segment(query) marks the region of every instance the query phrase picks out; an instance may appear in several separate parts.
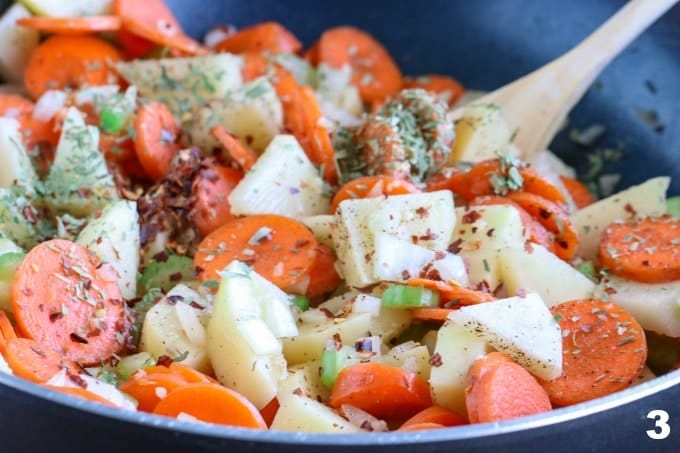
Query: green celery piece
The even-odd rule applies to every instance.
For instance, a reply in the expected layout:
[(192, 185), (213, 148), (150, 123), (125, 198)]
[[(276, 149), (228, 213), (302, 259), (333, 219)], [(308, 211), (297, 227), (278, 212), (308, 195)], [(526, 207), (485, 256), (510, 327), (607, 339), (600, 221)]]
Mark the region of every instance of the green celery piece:
[(392, 285), (383, 292), (381, 299), (383, 306), (393, 308), (435, 307), (439, 305), (439, 293), (420, 286)]
[(345, 345), (339, 348), (333, 347), (327, 347), (322, 354), (321, 377), (320, 377), (322, 384), (328, 388), (332, 388), (338, 375), (342, 369), (348, 366), (359, 362), (355, 349)]

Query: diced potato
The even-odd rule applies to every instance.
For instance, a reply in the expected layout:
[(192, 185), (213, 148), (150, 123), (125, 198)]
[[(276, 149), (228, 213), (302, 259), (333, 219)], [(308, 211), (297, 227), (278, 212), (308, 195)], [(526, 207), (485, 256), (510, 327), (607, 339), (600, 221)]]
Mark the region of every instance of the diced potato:
[(288, 394), (279, 396), (280, 407), (272, 423), (270, 429), (274, 431), (279, 431), (315, 433), (354, 433), (361, 432), (361, 430), (336, 413), (329, 407), (312, 399), (294, 394)]
[(643, 216), (648, 215), (652, 216), (661, 215), (666, 212), (666, 192), (670, 183), (670, 177), (657, 177), (601, 200), (587, 207), (577, 211), (571, 216), (571, 220), (576, 228), (580, 239), (580, 243), (577, 254), (587, 260), (597, 261), (599, 243), (603, 232), (613, 221), (623, 219), (630, 216), (632, 211)]
[(512, 133), (501, 113), (499, 106), (492, 104), (470, 104), (463, 108), (462, 117), (457, 120), (455, 126), (456, 137), (452, 147), (450, 159), (451, 164), (461, 161), (476, 162), (495, 157), (497, 152), (505, 151), (510, 143)]
[(454, 232), (452, 243), (457, 244), (460, 250), (457, 254), (463, 258), (467, 266), (469, 281), (472, 286), (485, 286), (492, 290), (498, 287), (502, 281), (501, 271), (498, 260), (499, 251), (506, 248), (523, 248), (527, 237), (518, 211), (510, 206), (482, 206), (466, 210), (462, 208), (456, 208), (457, 226)]
[(38, 241), (39, 232), (35, 225), (26, 216), (27, 213), (31, 213), (37, 216), (37, 212), (25, 197), (16, 195), (9, 189), (4, 188), (0, 188), (0, 231), (17, 244), (26, 249), (32, 248)]
[(203, 106), (199, 107), (193, 111), (185, 127), (188, 141), (193, 145), (201, 147), (205, 152), (215, 149), (221, 149), (219, 142), (212, 136), (211, 131), (215, 125), (222, 125), (225, 130), (239, 138), (257, 153), (261, 153), (276, 135), (280, 133), (283, 127), (283, 113), (281, 103), (274, 88), (268, 80), (264, 77), (255, 80), (243, 86), (225, 98), (215, 98)]
[(507, 354), (529, 371), (540, 378), (548, 380), (557, 378), (562, 372), (562, 339), (560, 327), (542, 299), (535, 293), (530, 293), (523, 297), (513, 297), (476, 305), (463, 307), (449, 314), (449, 320), (465, 329), (470, 333), (487, 342), (497, 350)]
[(23, 144), (20, 129), (20, 124), (16, 119), (10, 118), (0, 117), (0, 188), (10, 188), (22, 195), (30, 199), (36, 197), (36, 190), (39, 180), (26, 149)]
[(338, 257), (338, 269), (349, 286), (364, 287), (379, 281), (375, 276), (374, 269), (375, 237), (377, 233), (387, 233), (402, 240), (411, 241), (418, 245), (435, 250), (444, 250), (448, 247), (455, 223), (453, 198), (450, 191), (434, 192), (392, 196), (385, 198), (351, 199), (341, 202), (338, 210), (336, 227), (333, 231), (333, 239)]
[(40, 33), (36, 30), (29, 28), (20, 26), (16, 23), (18, 19), (31, 16), (30, 12), (20, 3), (16, 3), (8, 8), (0, 20), (0, 40), (3, 44), (0, 48), (0, 74), (6, 82), (23, 83), (23, 74), (31, 54), (33, 50), (37, 47), (40, 40)]
[(521, 291), (538, 293), (548, 307), (570, 300), (588, 298), (592, 296), (595, 284), (585, 276), (566, 262), (562, 260), (542, 246), (537, 244), (533, 244), (527, 249), (518, 247), (501, 249), (498, 259), (502, 280), (509, 295), (516, 295)]
[(410, 326), (412, 319), (408, 310), (397, 308), (391, 308), (381, 307), (379, 314), (374, 316), (371, 323), (370, 333), (381, 337), (383, 343), (388, 345)]
[(306, 363), (292, 366), (288, 368), (287, 375), (279, 384), (278, 395), (285, 395), (297, 393), (317, 401), (326, 401), (331, 391), (321, 383), (320, 374), (321, 363), (318, 361), (312, 361)]
[(434, 356), (441, 358), (441, 363), (432, 367), (429, 382), (431, 387), (432, 397), (435, 404), (446, 407), (462, 415), (467, 413), (465, 399), (466, 377), (471, 366), (476, 359), (484, 355), (487, 351), (487, 345), (485, 341), (472, 334), (460, 325), (448, 320), (438, 331)]
[(232, 214), (237, 215), (277, 214), (298, 219), (328, 212), (329, 198), (324, 186), (324, 182), (319, 173), (293, 135), (279, 135), (273, 139), (265, 151), (228, 196)]
[(334, 215), (322, 214), (318, 215), (303, 217), (301, 220), (312, 232), (316, 240), (325, 245), (331, 248), (335, 248), (332, 237), (332, 232), (336, 219)]
[(595, 288), (595, 297), (613, 302), (628, 311), (641, 325), (644, 329), (675, 338), (680, 338), (680, 281), (667, 283), (651, 284), (630, 281), (616, 276), (608, 276)]
[(226, 53), (221, 53), (213, 55), (192, 57), (143, 60), (117, 63), (116, 68), (123, 78), (133, 85), (137, 86), (140, 95), (147, 98), (158, 100), (166, 104), (177, 117), (181, 118), (195, 107), (200, 106), (214, 99), (224, 99), (228, 94), (242, 86), (242, 71), (243, 61), (242, 57)]
[(137, 279), (137, 272), (139, 264), (140, 234), (138, 219), (137, 206), (135, 202), (125, 200), (121, 200), (108, 205), (103, 211), (100, 217), (93, 219), (79, 234), (77, 242), (84, 246), (97, 255), (103, 262), (112, 264), (116, 270), (118, 277), (118, 283), (122, 294), (125, 299), (132, 299), (136, 297)]
[(416, 373), (425, 380), (429, 379), (432, 366), (429, 364), (430, 356), (428, 348), (424, 345), (415, 346), (409, 349), (403, 350), (402, 345), (398, 345), (386, 353), (382, 355), (382, 362), (388, 365), (403, 368)]
[(297, 337), (284, 339), (283, 344), (284, 355), (289, 364), (293, 365), (321, 359), (322, 353), (328, 341), (333, 339), (334, 335), (339, 335), (342, 342), (352, 346), (357, 339), (368, 336), (374, 329), (374, 318), (368, 313), (351, 313), (344, 317), (332, 318), (326, 318), (317, 323), (303, 323), (299, 325), (299, 333)]

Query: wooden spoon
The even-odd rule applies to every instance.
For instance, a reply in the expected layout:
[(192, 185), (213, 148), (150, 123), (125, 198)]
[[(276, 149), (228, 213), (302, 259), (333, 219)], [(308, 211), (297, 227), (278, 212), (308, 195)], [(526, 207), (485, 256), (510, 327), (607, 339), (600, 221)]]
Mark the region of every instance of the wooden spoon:
[(511, 131), (518, 131), (513, 142), (520, 150), (523, 157), (546, 149), (568, 113), (584, 94), (604, 68), (632, 41), (658, 18), (674, 5), (679, 0), (631, 0), (613, 16), (581, 43), (564, 55), (533, 72), (476, 100), (475, 104), (491, 103), (499, 105)]

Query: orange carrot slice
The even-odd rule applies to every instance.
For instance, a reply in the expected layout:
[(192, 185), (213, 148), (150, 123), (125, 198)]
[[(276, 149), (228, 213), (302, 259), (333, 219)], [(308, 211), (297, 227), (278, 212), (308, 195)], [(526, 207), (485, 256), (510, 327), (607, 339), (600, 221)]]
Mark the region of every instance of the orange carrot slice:
[(563, 344), (563, 359), (562, 374), (559, 378), (549, 381), (540, 381), (554, 405), (563, 406), (574, 404), (610, 394), (630, 386), (635, 380), (645, 363), (647, 355), (647, 345), (643, 329), (630, 313), (615, 304), (595, 299), (586, 299), (565, 302), (551, 308), (551, 313), (555, 316), (562, 330)]
[(563, 176), (559, 176), (562, 182), (578, 209), (581, 209), (588, 206), (596, 201), (594, 197), (583, 183), (573, 178)]
[(215, 50), (219, 52), (241, 53), (250, 52), (268, 52), (273, 54), (282, 53), (296, 53), (301, 50), (302, 45), (298, 39), (288, 30), (280, 24), (276, 22), (265, 22), (244, 28), (232, 35), (226, 38), (215, 46)]
[(68, 373), (77, 375), (79, 371), (78, 365), (69, 360), (61, 354), (45, 346), (34, 340), (25, 338), (15, 338), (8, 340), (2, 354), (15, 375), (36, 383), (44, 383), (48, 381), (60, 371), (65, 369)]
[(441, 99), (451, 105), (455, 104), (464, 94), (464, 87), (456, 80), (449, 76), (432, 74), (416, 77), (404, 77), (404, 89), (420, 88), (431, 92), (435, 94)]
[(45, 17), (24, 17), (16, 21), (18, 25), (47, 33), (54, 33), (62, 35), (76, 35), (101, 32), (107, 32), (118, 31), (121, 27), (121, 21), (120, 17), (110, 15), (108, 16), (64, 17), (65, 18)]
[(69, 387), (46, 385), (45, 387), (55, 391), (69, 395), (78, 398), (112, 407), (116, 407), (115, 405), (106, 399), (99, 395), (80, 387)]
[(326, 294), (338, 287), (342, 281), (335, 268), (335, 263), (337, 258), (335, 252), (331, 249), (323, 244), (316, 244), (316, 257), (312, 266), (309, 272), (309, 284), (305, 293), (308, 297), (314, 297)]
[(15, 274), (12, 287), (12, 308), (19, 331), (23, 336), (37, 340), (40, 344), (64, 354), (66, 358), (84, 365), (98, 364), (121, 352), (125, 345), (129, 327), (125, 304), (118, 286), (115, 271), (108, 265), (98, 267), (89, 252), (83, 247), (68, 240), (54, 239), (35, 246), (22, 261)]
[(218, 165), (201, 169), (193, 184), (192, 192), (194, 197), (194, 204), (192, 210), (192, 219), (202, 237), (206, 236), (236, 216), (231, 214), (231, 209), (228, 199), (229, 194), (243, 177), (243, 173), (234, 169)]
[(410, 278), (407, 283), (410, 286), (421, 286), (439, 292), (440, 296), (440, 304), (445, 307), (454, 306), (473, 305), (498, 299), (491, 294), (486, 292), (468, 289), (462, 286), (452, 284), (442, 281), (433, 280), (425, 278)]
[[(413, 430), (416, 426), (421, 425), (420, 429), (424, 429), (422, 425), (427, 424), (437, 424), (434, 428), (456, 426), (467, 424), (466, 419), (450, 409), (440, 406), (431, 406), (416, 414), (403, 423), (398, 430)], [(428, 427), (427, 429), (432, 429), (432, 427)]]
[(217, 125), (211, 130), (211, 134), (219, 141), (231, 157), (241, 168), (245, 173), (254, 165), (257, 160), (257, 155), (244, 144), (236, 137), (226, 131), (221, 125)]
[(399, 195), (419, 192), (419, 189), (409, 181), (388, 176), (380, 176), (367, 176), (354, 179), (348, 182), (340, 188), (332, 200), (330, 207), (330, 212), (335, 213), (340, 203), (346, 199), (373, 198), (382, 196)]
[(92, 86), (118, 83), (117, 73), (110, 66), (121, 58), (117, 49), (105, 41), (93, 36), (81, 36), (53, 35), (40, 44), (31, 54), (24, 75), (24, 83), (31, 97), (36, 100), (46, 91), (52, 89), (76, 89), (82, 86)]
[(159, 102), (154, 101), (143, 105), (139, 108), (135, 122), (135, 137), (134, 141), (136, 153), (140, 163), (149, 177), (157, 181), (161, 179), (167, 174), (173, 158), (180, 148), (177, 142), (180, 131), (180, 127), (175, 120), (171, 112), (166, 105)]

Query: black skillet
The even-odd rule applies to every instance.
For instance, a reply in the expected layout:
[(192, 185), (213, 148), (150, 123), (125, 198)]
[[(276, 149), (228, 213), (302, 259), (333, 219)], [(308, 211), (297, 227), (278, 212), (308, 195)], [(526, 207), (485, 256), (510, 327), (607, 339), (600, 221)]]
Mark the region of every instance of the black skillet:
[[(609, 397), (546, 414), (510, 422), (417, 433), (321, 436), (298, 433), (255, 432), (175, 421), (138, 413), (125, 413), (44, 390), (22, 380), (0, 374), (0, 452), (126, 452), (209, 451), (308, 452), (315, 451), (458, 452), (485, 451), (508, 452), (545, 451), (554, 452), (611, 451), (680, 452), (680, 370)], [(352, 24), (369, 30), (392, 51), (406, 74), (434, 72), (453, 74), (468, 87), (490, 90), (523, 75), (567, 51), (625, 3), (620, 0), (476, 0), (423, 0), (419, 1), (361, 0), (328, 1), (296, 0), (168, 0), (189, 34), (199, 37), (215, 23), (230, 23), (240, 26), (266, 20), (279, 20), (309, 45), (324, 29), (337, 24)], [(606, 173), (621, 174), (620, 189), (660, 174), (673, 176), (670, 194), (680, 194), (680, 9), (678, 5), (613, 62), (573, 112), (566, 130), (584, 128), (595, 123), (606, 125), (607, 133), (597, 147), (623, 150), (623, 158), (605, 168)], [(551, 147), (585, 175), (590, 169), (585, 156), (595, 151), (575, 144), (564, 131)], [(663, 430), (649, 412), (657, 410), (667, 411), (670, 433), (664, 440), (651, 438)], [(660, 125), (641, 121), (635, 109), (658, 112)]]

